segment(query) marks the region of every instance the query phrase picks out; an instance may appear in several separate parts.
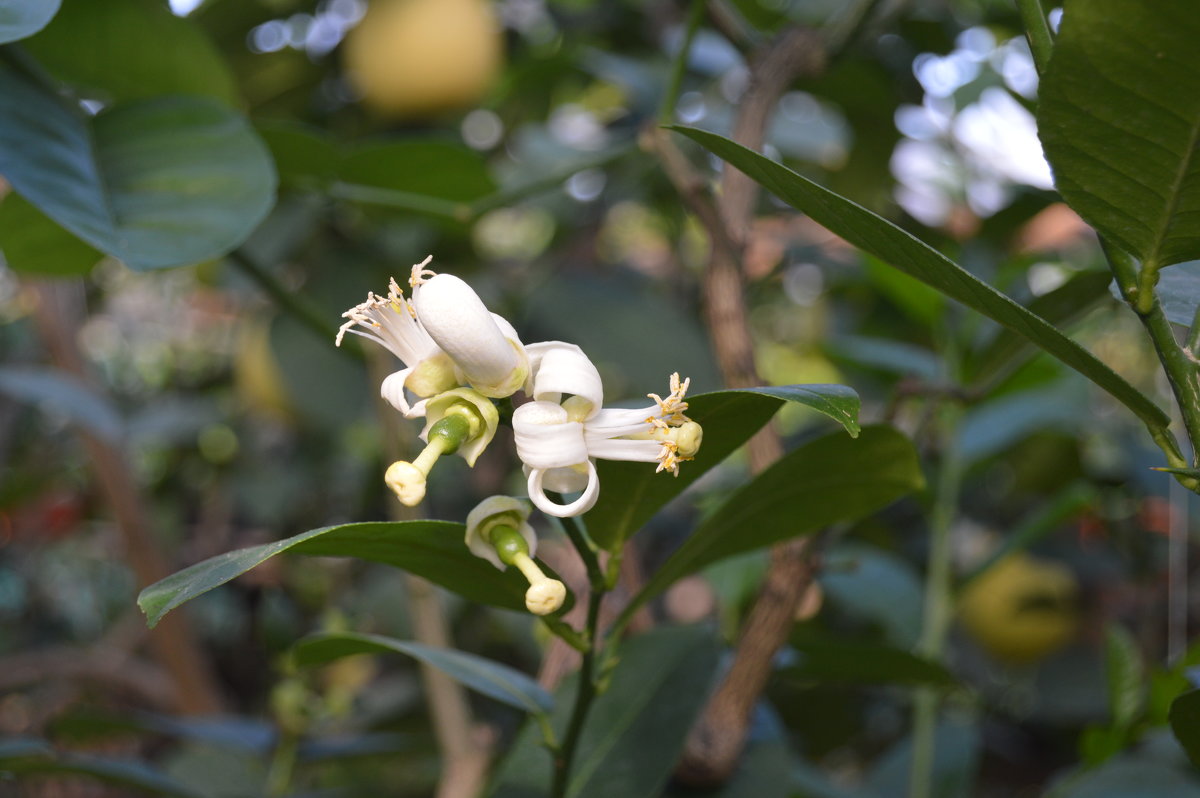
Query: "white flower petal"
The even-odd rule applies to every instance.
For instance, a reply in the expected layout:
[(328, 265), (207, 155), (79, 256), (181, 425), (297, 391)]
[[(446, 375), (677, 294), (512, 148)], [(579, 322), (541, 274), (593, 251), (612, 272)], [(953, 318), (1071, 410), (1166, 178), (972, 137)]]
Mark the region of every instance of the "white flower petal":
[(511, 395), (524, 383), (526, 376), (519, 350), (505, 336), (479, 297), (467, 283), (451, 274), (438, 274), (416, 286), (413, 299), (418, 318), (433, 340), (450, 356), (472, 386), (484, 394), (495, 398)]
[(603, 389), (600, 375), (593, 363), (578, 346), (560, 341), (550, 341), (531, 345), (525, 348), (530, 358), (531, 382), (531, 394), (535, 400), (561, 402), (564, 394), (580, 396), (590, 403), (589, 417), (599, 411), (603, 402)]
[(545, 495), (544, 481), (547, 470), (536, 468), (530, 471), (527, 481), (527, 487), (531, 501), (544, 513), (557, 517), (574, 517), (590, 510), (597, 502), (599, 491), (599, 479), (593, 462), (589, 460), (587, 464), (588, 472), (588, 480), (582, 494), (576, 500), (564, 505), (556, 504)]
[(584, 439), (584, 427), (581, 423), (568, 421), (567, 412), (560, 406), (551, 402), (534, 402), (524, 404), (515, 410), (512, 421), (517, 452), (523, 463), (534, 469), (545, 469), (572, 466), (587, 461), (588, 451)]

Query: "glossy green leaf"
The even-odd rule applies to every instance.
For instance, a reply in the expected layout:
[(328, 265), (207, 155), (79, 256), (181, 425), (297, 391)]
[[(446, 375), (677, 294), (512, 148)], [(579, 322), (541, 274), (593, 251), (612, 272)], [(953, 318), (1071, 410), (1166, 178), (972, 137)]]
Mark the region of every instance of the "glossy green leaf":
[(680, 578), (724, 558), (818, 531), (832, 523), (860, 519), (923, 487), (924, 480), (914, 447), (904, 435), (889, 426), (868, 426), (854, 440), (840, 433), (829, 434), (793, 450), (734, 493), (715, 513), (698, 526), (691, 536), (657, 571), (625, 611), (626, 615)]
[(137, 599), (152, 628), (170, 609), (225, 583), (279, 554), (286, 552), (311, 556), (347, 556), (394, 566), (427, 579), (477, 603), (524, 611), (524, 593), (529, 585), (515, 569), (502, 571), (470, 553), (464, 542), (464, 524), (439, 521), (411, 521), (407, 522), (362, 522), (315, 529), (283, 540), (226, 553), (194, 565), (145, 588)]
[(0, 172), (20, 194), (73, 234), (139, 270), (190, 264), (218, 256), (238, 246), (264, 217), (274, 202), (275, 174), (268, 152), (242, 117), (211, 99), (177, 97), (116, 106), (90, 118), (7, 70), (0, 68)]
[(958, 684), (953, 675), (938, 663), (921, 658), (903, 649), (872, 642), (843, 639), (828, 635), (817, 637), (806, 637), (792, 641), (791, 646), (798, 654), (798, 662), (776, 671), (776, 678), (826, 684), (867, 684), (924, 685), (940, 687), (950, 687)]
[(60, 277), (85, 275), (102, 258), (102, 254), (61, 227), (18, 194), (10, 193), (0, 204), (0, 252), (9, 268), (20, 273)]
[(13, 366), (0, 368), (0, 394), (60, 413), (92, 434), (113, 443), (119, 442), (124, 435), (124, 422), (115, 408), (83, 382), (64, 372), (51, 368)]
[(193, 95), (210, 97), (232, 106), (238, 102), (234, 76), (218, 50), (193, 21), (174, 15), (165, 3), (149, 0), (67, 0), (52, 22), (37, 35), (22, 44), (52, 76), (112, 104), (167, 95)]
[(1160, 267), (1200, 257), (1200, 68), (1195, 59), (1196, 40), (1200, 39), (1200, 15), (1190, 0), (1066, 0), (1061, 29), (1039, 91), (1038, 124), (1045, 153), (1054, 170), (1058, 190), (1075, 210), (1102, 234), (1146, 264)]
[(1193, 763), (1200, 768), (1200, 690), (1194, 690), (1177, 697), (1171, 704), (1169, 714), (1169, 722), (1175, 738)]
[[(703, 706), (716, 667), (719, 647), (711, 632), (703, 627), (666, 627), (623, 643), (620, 658), (607, 689), (595, 699), (583, 727), (566, 793), (569, 798), (650, 798), (659, 794), (675, 764), (693, 720)], [(489, 795), (495, 798), (545, 798), (549, 793), (552, 759), (540, 745), (540, 736), (534, 724), (528, 723), (499, 768)], [(573, 684), (567, 684), (558, 691), (552, 724), (561, 740), (572, 705)]]
[(585, 517), (589, 533), (598, 544), (610, 550), (617, 549), (662, 507), (745, 442), (772, 417), (786, 401), (805, 405), (837, 421), (852, 435), (858, 435), (859, 398), (852, 389), (841, 385), (815, 384), (719, 391), (688, 398), (688, 416), (702, 425), (704, 432), (703, 444), (695, 460), (682, 464), (678, 478), (655, 472), (643, 463), (602, 460), (596, 463), (602, 491), (596, 505)]
[(293, 660), (301, 666), (321, 665), (343, 657), (361, 654), (399, 653), (412, 657), (441, 671), (470, 689), (520, 710), (533, 713), (550, 711), (553, 707), (553, 700), (549, 693), (530, 677), (506, 665), (469, 653), (376, 635), (347, 633), (330, 633), (310, 636), (300, 641), (293, 650)]
[(0, 3), (0, 44), (21, 40), (34, 34), (45, 27), (59, 10), (62, 0), (6, 0)]
[[(1072, 276), (1062, 285), (1032, 300), (1027, 306), (1030, 311), (1061, 329), (1074, 322), (1099, 303), (1108, 293), (1108, 288), (1112, 281), (1111, 276), (1107, 271), (1085, 271)], [(977, 352), (968, 357), (967, 369), (973, 381), (991, 378), (1012, 371), (1037, 351), (1029, 339), (1006, 327), (1001, 327), (995, 336)]]
[(203, 798), (203, 793), (172, 779), (145, 763), (139, 761), (109, 758), (88, 754), (57, 751), (44, 741), (28, 739), (17, 739), (0, 742), (0, 773), (27, 774), (43, 774), (52, 776), (81, 775), (114, 785), (135, 789), (144, 793), (181, 798)]
[(982, 281), (913, 236), (875, 214), (755, 152), (722, 137), (700, 130), (676, 127), (680, 131), (743, 172), (790, 205), (802, 211), (840, 237), (1019, 334), (1097, 384), (1129, 408), (1153, 431), (1165, 430), (1170, 420), (1160, 408), (1116, 373), (1045, 320)]
[(1145, 704), (1144, 665), (1136, 643), (1128, 631), (1115, 623), (1108, 627), (1105, 641), (1106, 669), (1109, 691), (1109, 702), (1113, 728), (1128, 729), (1140, 716)]

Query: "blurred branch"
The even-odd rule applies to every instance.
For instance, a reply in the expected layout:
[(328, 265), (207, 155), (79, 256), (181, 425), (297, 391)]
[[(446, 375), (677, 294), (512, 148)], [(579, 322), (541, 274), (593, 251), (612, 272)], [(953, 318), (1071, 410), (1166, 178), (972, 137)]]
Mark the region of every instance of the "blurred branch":
[[(327, 342), (331, 342), (336, 338), (338, 331), (337, 326), (326, 320), (326, 315), (302, 295), (284, 285), (278, 278), (246, 252), (244, 248), (238, 248), (229, 253), (227, 257), (239, 270), (263, 290), (280, 308)], [(362, 350), (352, 347), (338, 347), (339, 350), (354, 358), (363, 359)]]
[[(80, 427), (78, 432), (83, 441), (94, 476), (101, 488), (113, 513), (124, 544), (124, 555), (140, 587), (154, 583), (171, 573), (167, 561), (151, 534), (144, 502), (123, 451), (114, 444)], [(176, 687), (177, 706), (181, 712), (192, 714), (212, 714), (222, 711), (223, 704), (214, 679), (207, 667), (207, 658), (192, 633), (185, 614), (177, 613), (149, 633), (149, 641), (156, 658), (169, 673)], [(52, 361), (58, 368), (91, 385), (77, 342), (79, 321), (85, 317), (79, 281), (28, 281), (28, 286), (34, 299), (34, 315), (40, 334)]]
[[(675, 776), (690, 785), (709, 786), (725, 782), (733, 772), (746, 740), (751, 712), (769, 677), (773, 657), (788, 635), (798, 603), (810, 586), (815, 571), (811, 556), (812, 537), (774, 546), (762, 591), (748, 614), (731, 666), (690, 734)], [(657, 130), (644, 139), (659, 154), (665, 172), (684, 201), (708, 231), (713, 244), (704, 283), (705, 316), (714, 351), (726, 385), (747, 388), (759, 384), (747, 314), (741, 258), (758, 195), (757, 183), (726, 164), (717, 201), (665, 133)], [(769, 119), (781, 95), (798, 76), (819, 74), (826, 65), (822, 38), (810, 29), (797, 27), (786, 30), (751, 58), (749, 86), (737, 110), (732, 139), (752, 149), (761, 149)], [(783, 446), (770, 426), (752, 439), (749, 446), (751, 471), (760, 472), (780, 456)]]
[[(489, 732), (485, 726), (474, 726), (464, 687), (439, 670), (422, 662), (420, 666), (431, 721), (442, 758), (442, 769), (436, 798), (475, 798), (482, 790), (490, 757)], [(404, 581), (414, 639), (422, 644), (443, 648), (452, 648), (453, 644), (442, 600), (429, 581), (405, 573)], [(405, 457), (402, 441), (413, 431), (405, 432), (400, 416), (384, 399), (376, 396), (377, 417), (383, 430), (383, 451), (389, 463)], [(390, 370), (389, 355), (372, 349), (368, 364), (372, 384), (379, 384)], [(390, 515), (396, 522), (416, 518), (416, 511), (399, 503), (388, 495)]]

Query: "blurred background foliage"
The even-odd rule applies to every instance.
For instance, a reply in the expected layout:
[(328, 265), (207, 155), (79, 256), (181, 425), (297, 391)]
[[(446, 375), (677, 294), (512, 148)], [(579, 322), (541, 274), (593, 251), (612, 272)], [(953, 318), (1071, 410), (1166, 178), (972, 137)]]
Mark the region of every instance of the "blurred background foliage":
[[(127, 453), (154, 542), (172, 570), (216, 554), (339, 522), (387, 518), (383, 434), (364, 357), (331, 346), (340, 313), (432, 252), (435, 267), (460, 274), (529, 341), (560, 338), (580, 344), (599, 365), (610, 398), (636, 399), (678, 369), (698, 392), (721, 387), (698, 307), (709, 239), (637, 137), (657, 120), (684, 35), (685, 3), (582, 0), (292, 0), (67, 0), (45, 29), (4, 50), (4, 120), (33, 81), (60, 87), (99, 115), (86, 120), (114, 203), (160, 175), (121, 145), (156, 140), (164, 155), (231, 191), (225, 212), (201, 219), (185, 205), (125, 206), (132, 215), (176, 214), (198, 228), (196, 252), (126, 230), (55, 222), (0, 184), (0, 465), (0, 779), (16, 795), (122, 795), (127, 788), (212, 798), (267, 794), (275, 783), (280, 735), (301, 734), (289, 795), (431, 795), (439, 766), (414, 662), (349, 659), (321, 671), (291, 671), (284, 656), (296, 639), (320, 627), (411, 637), (404, 590), (393, 570), (340, 560), (280, 559), (188, 608), (223, 701), (220, 719), (183, 716), (168, 674), (142, 647), (147, 633), (132, 600), (141, 585), (80, 430)], [(938, 733), (937, 796), (1088, 795), (1196, 796), (1200, 782), (1166, 729), (1166, 706), (1189, 682), (1188, 517), (1186, 493), (1147, 468), (1160, 461), (1133, 418), (1070, 371), (766, 197), (751, 228), (745, 265), (758, 369), (769, 384), (843, 382), (859, 391), (865, 420), (894, 422), (936, 463), (956, 451), (962, 480), (952, 524), (959, 616), (941, 665), (910, 656), (920, 632), (930, 496), (910, 499), (834, 533), (758, 716), (734, 796), (896, 796), (907, 784), (909, 688), (929, 684), (945, 691), (950, 708)], [(1054, 194), (1032, 116), (1038, 76), (1008, 0), (929, 0), (849, 4), (820, 0), (733, 0), (710, 3), (687, 57), (673, 120), (727, 135), (747, 78), (746, 53), (789, 24), (848, 31), (822, 76), (797, 82), (781, 100), (767, 130), (767, 154), (904, 226), (1004, 292), (1053, 319), (1143, 391), (1166, 397), (1133, 315), (1113, 301), (1093, 234)], [(765, 553), (728, 559), (677, 585), (650, 608), (661, 621), (714, 622), (731, 642), (765, 568)], [(536, 673), (545, 647), (528, 618), (448, 598), (456, 645)], [(737, 459), (707, 477), (637, 538), (629, 558), (648, 574), (746, 473)], [(432, 483), (425, 515), (459, 520), (482, 495), (523, 491), (510, 447), (494, 446), (473, 471), (449, 462)], [(477, 696), (472, 707), (501, 752), (515, 740), (520, 715)], [(789, 407), (777, 423), (791, 444), (812, 435), (815, 415)], [(180, 127), (186, 113), (240, 130), (233, 145)], [(49, 323), (78, 348), (80, 371), (56, 354)], [(41, 769), (89, 773), (126, 787), (26, 774)], [(948, 400), (964, 409), (952, 424), (938, 410)], [(719, 164), (689, 145), (695, 164)], [(0, 140), (11, 153), (24, 132)]]

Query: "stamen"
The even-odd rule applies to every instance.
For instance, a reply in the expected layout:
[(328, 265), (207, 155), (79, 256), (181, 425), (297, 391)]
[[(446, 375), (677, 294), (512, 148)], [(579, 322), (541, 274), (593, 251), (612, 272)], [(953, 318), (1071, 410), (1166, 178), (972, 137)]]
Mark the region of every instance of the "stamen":
[(661, 428), (668, 426), (678, 426), (690, 420), (684, 415), (684, 411), (688, 409), (688, 404), (684, 399), (690, 384), (690, 378), (684, 379), (681, 384), (679, 372), (675, 372), (670, 377), (669, 385), (671, 392), (665, 399), (654, 393), (647, 394), (648, 398), (654, 399), (659, 408), (659, 418), (651, 417), (646, 420), (654, 427)]
[(432, 261), (432, 254), (422, 262), (413, 266), (410, 274), (409, 283), (412, 288), (422, 284), (436, 275), (436, 272), (425, 268)]

